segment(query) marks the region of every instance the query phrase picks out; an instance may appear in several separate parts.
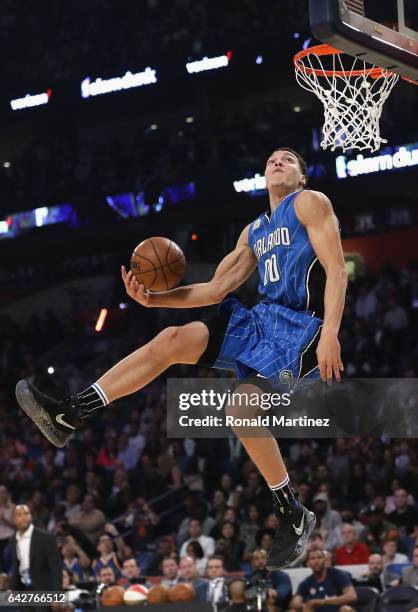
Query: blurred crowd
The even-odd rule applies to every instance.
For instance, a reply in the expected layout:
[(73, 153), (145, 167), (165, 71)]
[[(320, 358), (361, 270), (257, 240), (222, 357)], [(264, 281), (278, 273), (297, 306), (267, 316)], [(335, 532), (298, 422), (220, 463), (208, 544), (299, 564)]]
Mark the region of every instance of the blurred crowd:
[[(260, 574), (270, 581), (276, 604), (286, 606), (291, 595), (290, 582), (280, 573), (270, 576), (264, 565), (278, 521), (265, 485), (237, 439), (167, 439), (165, 428), (165, 391), (164, 377), (147, 386), (144, 390), (107, 407), (93, 425), (77, 433), (65, 450), (51, 447), (16, 406), (13, 396), (13, 383), (24, 375), (53, 389), (65, 379), (70, 394), (86, 387), (124, 354), (146, 339), (146, 329), (129, 327), (129, 338), (115, 345), (115, 331), (97, 335), (68, 332), (69, 322), (50, 310), (43, 315), (30, 317), (24, 327), (2, 317), (0, 329), (0, 361), (3, 375), (0, 390), (0, 554), (4, 573), (10, 570), (10, 553), (7, 541), (13, 531), (13, 504), (26, 503), (30, 507), (35, 524), (56, 534), (68, 580), (75, 585), (91, 581), (115, 583), (133, 578), (147, 583), (146, 576), (162, 575), (173, 584), (180, 579), (197, 584), (211, 573), (211, 564), (222, 567), (221, 573)], [(282, 451), (300, 500), (317, 513), (317, 528), (307, 546), (326, 551), (326, 566), (368, 564), (385, 587), (403, 579), (386, 568), (396, 563), (415, 562), (418, 527), (416, 484), (418, 477), (418, 448), (415, 440), (382, 438), (282, 441)], [(417, 350), (416, 315), (417, 270), (413, 264), (399, 272), (387, 266), (379, 273), (350, 281), (341, 332), (341, 343), (346, 377), (416, 377)], [(52, 375), (38, 365), (44, 353), (59, 344), (66, 358)], [(191, 369), (181, 365), (171, 371), (171, 375), (190, 375)], [(195, 375), (212, 376), (214, 372), (199, 368)], [(163, 310), (157, 328), (166, 322), (167, 314)], [(141, 320), (136, 309), (125, 316)], [(250, 301), (256, 298), (250, 291), (245, 297)], [(89, 344), (91, 360), (85, 359)], [(73, 348), (79, 343), (80, 354)]]

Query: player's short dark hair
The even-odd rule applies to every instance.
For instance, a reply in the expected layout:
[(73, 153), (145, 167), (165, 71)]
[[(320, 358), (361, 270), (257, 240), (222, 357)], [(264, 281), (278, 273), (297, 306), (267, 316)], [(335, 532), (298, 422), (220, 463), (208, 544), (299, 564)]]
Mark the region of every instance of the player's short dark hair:
[(274, 149), (273, 153), (277, 152), (278, 151), (287, 151), (291, 153), (297, 158), (299, 165), (300, 170), (302, 174), (305, 178), (305, 185), (307, 184), (308, 180), (308, 169), (306, 161), (304, 160), (300, 154), (293, 149), (288, 147), (280, 147), (275, 149)]

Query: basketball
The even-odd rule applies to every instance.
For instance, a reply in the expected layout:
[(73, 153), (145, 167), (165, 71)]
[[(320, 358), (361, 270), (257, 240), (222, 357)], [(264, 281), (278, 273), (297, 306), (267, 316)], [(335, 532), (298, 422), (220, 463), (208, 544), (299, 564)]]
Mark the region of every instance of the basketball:
[(153, 237), (145, 240), (138, 245), (134, 250), (131, 257), (131, 271), (138, 281), (143, 284), (145, 288), (154, 291), (165, 291), (174, 288), (182, 279), (185, 273), (186, 267), (186, 261), (183, 253), (179, 246), (168, 238), (162, 237)]
[(111, 586), (104, 590), (101, 598), (103, 606), (107, 607), (119, 605), (124, 605), (124, 596), (125, 592), (123, 587), (114, 585), (116, 586)]
[(165, 603), (169, 601), (168, 596), (168, 590), (162, 585), (159, 584), (152, 586), (148, 593), (148, 604), (156, 604)]
[(191, 601), (195, 600), (196, 596), (195, 590), (190, 584), (184, 583), (180, 583), (175, 586), (168, 591), (168, 597), (170, 602), (187, 601)]
[(136, 605), (145, 603), (148, 599), (148, 589), (144, 586), (140, 584), (134, 584), (128, 588), (125, 592), (124, 597), (124, 603), (127, 605)]

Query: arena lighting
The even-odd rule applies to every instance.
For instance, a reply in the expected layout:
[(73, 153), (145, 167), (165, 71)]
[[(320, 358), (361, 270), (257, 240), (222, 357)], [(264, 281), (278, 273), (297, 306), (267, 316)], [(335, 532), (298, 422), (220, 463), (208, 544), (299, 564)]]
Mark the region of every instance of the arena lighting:
[(81, 98), (88, 98), (94, 96), (101, 95), (139, 87), (157, 83), (156, 70), (149, 67), (147, 67), (143, 72), (133, 73), (131, 71), (127, 71), (124, 76), (107, 79), (98, 78), (94, 81), (91, 81), (90, 77), (85, 77), (81, 83)]
[(107, 316), (108, 312), (108, 308), (102, 308), (96, 323), (95, 330), (97, 332), (101, 332), (104, 326)]
[(15, 99), (10, 101), (10, 105), (13, 111), (48, 104), (49, 100), (52, 95), (52, 89), (48, 89), (46, 92), (39, 94), (32, 95), (28, 94), (22, 98)]
[(223, 68), (228, 66), (232, 56), (232, 51), (228, 51), (225, 55), (218, 56), (210, 58), (206, 56), (203, 59), (187, 63), (186, 64), (186, 69), (189, 74), (198, 73), (211, 70)]
[(77, 223), (77, 215), (72, 205), (68, 204), (62, 204), (57, 206), (47, 207), (42, 207), (24, 212), (16, 213), (9, 215), (4, 219), (0, 221), (0, 239), (7, 238), (12, 238), (28, 230), (58, 223), (65, 223), (70, 226), (75, 226)]
[(356, 158), (352, 159), (342, 154), (336, 158), (336, 172), (337, 178), (342, 179), (377, 172), (388, 171), (418, 165), (418, 142), (397, 147), (388, 147), (383, 150), (382, 154), (369, 157), (365, 157), (361, 154), (357, 154)]
[(242, 192), (249, 193), (247, 192), (255, 193), (259, 192), (260, 193), (266, 191), (266, 181), (264, 176), (257, 173), (251, 178), (247, 178), (235, 181), (233, 183), (235, 191), (239, 193)]
[(50, 366), (47, 370), (48, 374), (52, 375), (55, 372), (54, 367)]
[(37, 227), (42, 227), (45, 223), (46, 220), (48, 216), (48, 207), (42, 207), (34, 210), (35, 218), (35, 223)]

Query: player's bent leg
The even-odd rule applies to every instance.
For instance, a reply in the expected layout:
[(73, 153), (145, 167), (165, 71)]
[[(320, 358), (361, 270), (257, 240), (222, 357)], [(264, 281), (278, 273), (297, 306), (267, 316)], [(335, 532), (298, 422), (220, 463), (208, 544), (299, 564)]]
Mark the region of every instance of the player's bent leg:
[[(294, 564), (303, 554), (305, 545), (316, 524), (316, 518), (314, 514), (295, 500), (294, 493), (277, 442), (269, 430), (265, 426), (255, 427), (247, 427), (238, 425), (231, 428), (240, 440), (251, 459), (265, 479), (273, 495), (274, 501), (278, 509), (279, 525), (274, 538), (267, 564), (269, 570), (280, 569)], [(258, 406), (248, 404), (243, 406), (241, 400), (239, 405), (230, 405), (225, 408), (226, 415), (236, 418), (254, 418), (260, 410)], [(242, 384), (233, 391), (242, 398), (253, 396), (254, 393), (263, 393), (260, 388), (252, 384)]]
[(209, 335), (206, 325), (199, 320), (182, 326), (172, 326), (164, 329), (158, 335), (145, 345), (123, 359), (101, 377), (97, 383), (106, 395), (108, 403), (137, 391), (153, 380), (170, 366), (176, 364), (195, 364), (206, 348)]
[(82, 422), (93, 416), (98, 409), (119, 398), (137, 391), (153, 380), (170, 366), (176, 363), (192, 364), (197, 362), (207, 346), (209, 334), (207, 326), (199, 321), (179, 327), (167, 327), (152, 340), (122, 360), (102, 376), (99, 380), (86, 390), (63, 401), (58, 401), (44, 394), (27, 380), (20, 380), (16, 387), (16, 397), (19, 404), (24, 411), (33, 421), (51, 443), (58, 447), (63, 447), (68, 439)]

